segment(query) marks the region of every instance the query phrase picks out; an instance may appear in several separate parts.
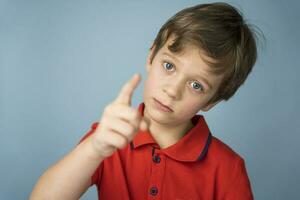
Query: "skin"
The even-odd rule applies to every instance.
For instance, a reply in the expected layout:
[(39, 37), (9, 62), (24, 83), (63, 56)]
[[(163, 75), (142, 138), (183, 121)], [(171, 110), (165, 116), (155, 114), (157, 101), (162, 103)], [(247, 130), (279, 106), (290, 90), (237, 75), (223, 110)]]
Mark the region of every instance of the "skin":
[[(150, 64), (150, 59), (153, 48), (149, 53), (146, 64), (147, 76), (143, 94), (145, 106), (144, 115), (147, 120), (151, 122), (150, 131), (152, 135), (158, 143), (161, 148), (165, 148), (175, 143), (189, 130), (193, 127), (193, 126), (190, 120), (198, 111), (208, 111), (220, 101), (208, 105), (207, 103), (217, 91), (222, 79), (222, 76), (216, 76), (208, 73), (209, 67), (202, 58), (208, 59), (199, 49), (188, 44), (181, 54), (177, 55), (168, 50), (167, 46), (172, 44), (174, 38), (172, 36), (158, 52)], [(169, 106), (174, 112), (163, 112), (156, 108), (154, 104), (154, 98), (158, 100), (165, 105)], [(194, 75), (199, 75), (207, 79), (212, 88), (209, 88), (207, 84), (199, 77)], [(170, 55), (165, 55), (166, 53)]]

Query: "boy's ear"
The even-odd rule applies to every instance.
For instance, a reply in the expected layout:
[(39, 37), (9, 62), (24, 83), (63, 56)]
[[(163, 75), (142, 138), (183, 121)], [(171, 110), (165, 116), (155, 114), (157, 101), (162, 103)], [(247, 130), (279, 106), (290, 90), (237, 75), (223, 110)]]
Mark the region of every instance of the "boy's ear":
[(209, 104), (202, 108), (201, 110), (205, 112), (209, 111), (209, 110), (221, 101), (220, 99), (219, 101), (212, 103)]
[(146, 63), (147, 61), (146, 66), (147, 71), (148, 73), (152, 64), (150, 62), (151, 57), (155, 48), (155, 47), (153, 44), (149, 50), (148, 57), (147, 55), (147, 59)]

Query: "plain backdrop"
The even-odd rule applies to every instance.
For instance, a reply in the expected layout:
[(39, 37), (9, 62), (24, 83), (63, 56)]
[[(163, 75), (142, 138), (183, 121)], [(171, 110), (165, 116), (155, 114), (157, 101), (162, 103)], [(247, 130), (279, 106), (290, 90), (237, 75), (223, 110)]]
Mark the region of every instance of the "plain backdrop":
[[(89, 129), (92, 123), (99, 120), (104, 107), (116, 97), (122, 85), (136, 72), (141, 72), (143, 80), (133, 95), (133, 106), (136, 107), (142, 100), (143, 81), (146, 77), (145, 62), (148, 51), (159, 29), (167, 19), (183, 8), (197, 4), (211, 1), (174, 0), (154, 1), (121, 1), (37, 0), (0, 0), (0, 178), (0, 199), (27, 199), (34, 185), (43, 172), (72, 149)], [(229, 145), (245, 159), (255, 199), (265, 200), (300, 199), (299, 191), (300, 169), (299, 138), (299, 102), (300, 71), (299, 64), (300, 4), (296, 1), (237, 0), (227, 1), (241, 10), (248, 22), (255, 24), (263, 31), (266, 39), (265, 45), (260, 45), (258, 61), (245, 83), (229, 102), (222, 102), (204, 115), (213, 135), (219, 138)], [(91, 188), (81, 199), (88, 200), (97, 199), (95, 186)]]

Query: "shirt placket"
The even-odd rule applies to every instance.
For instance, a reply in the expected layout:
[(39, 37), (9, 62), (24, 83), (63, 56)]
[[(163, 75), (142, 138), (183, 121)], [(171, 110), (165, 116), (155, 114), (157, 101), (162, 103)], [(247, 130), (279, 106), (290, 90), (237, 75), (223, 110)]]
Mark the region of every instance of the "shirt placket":
[(157, 200), (161, 199), (162, 195), (162, 183), (165, 171), (165, 166), (166, 158), (164, 154), (159, 150), (161, 149), (153, 149), (152, 153), (151, 170), (151, 174), (148, 189), (148, 200)]

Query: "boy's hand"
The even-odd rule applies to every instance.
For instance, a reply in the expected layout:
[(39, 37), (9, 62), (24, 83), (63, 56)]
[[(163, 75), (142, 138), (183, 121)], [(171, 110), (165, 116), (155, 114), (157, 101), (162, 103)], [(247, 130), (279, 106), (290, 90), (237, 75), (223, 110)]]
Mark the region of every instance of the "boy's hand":
[(108, 157), (117, 149), (121, 149), (125, 147), (134, 137), (138, 131), (140, 129), (145, 131), (149, 126), (145, 119), (141, 115), (137, 109), (131, 107), (131, 101), (133, 92), (137, 86), (140, 80), (140, 74), (135, 74), (122, 88), (117, 98), (111, 103), (105, 107), (100, 123), (95, 132), (91, 137), (93, 137), (91, 140), (92, 145), (97, 155), (104, 157)]

